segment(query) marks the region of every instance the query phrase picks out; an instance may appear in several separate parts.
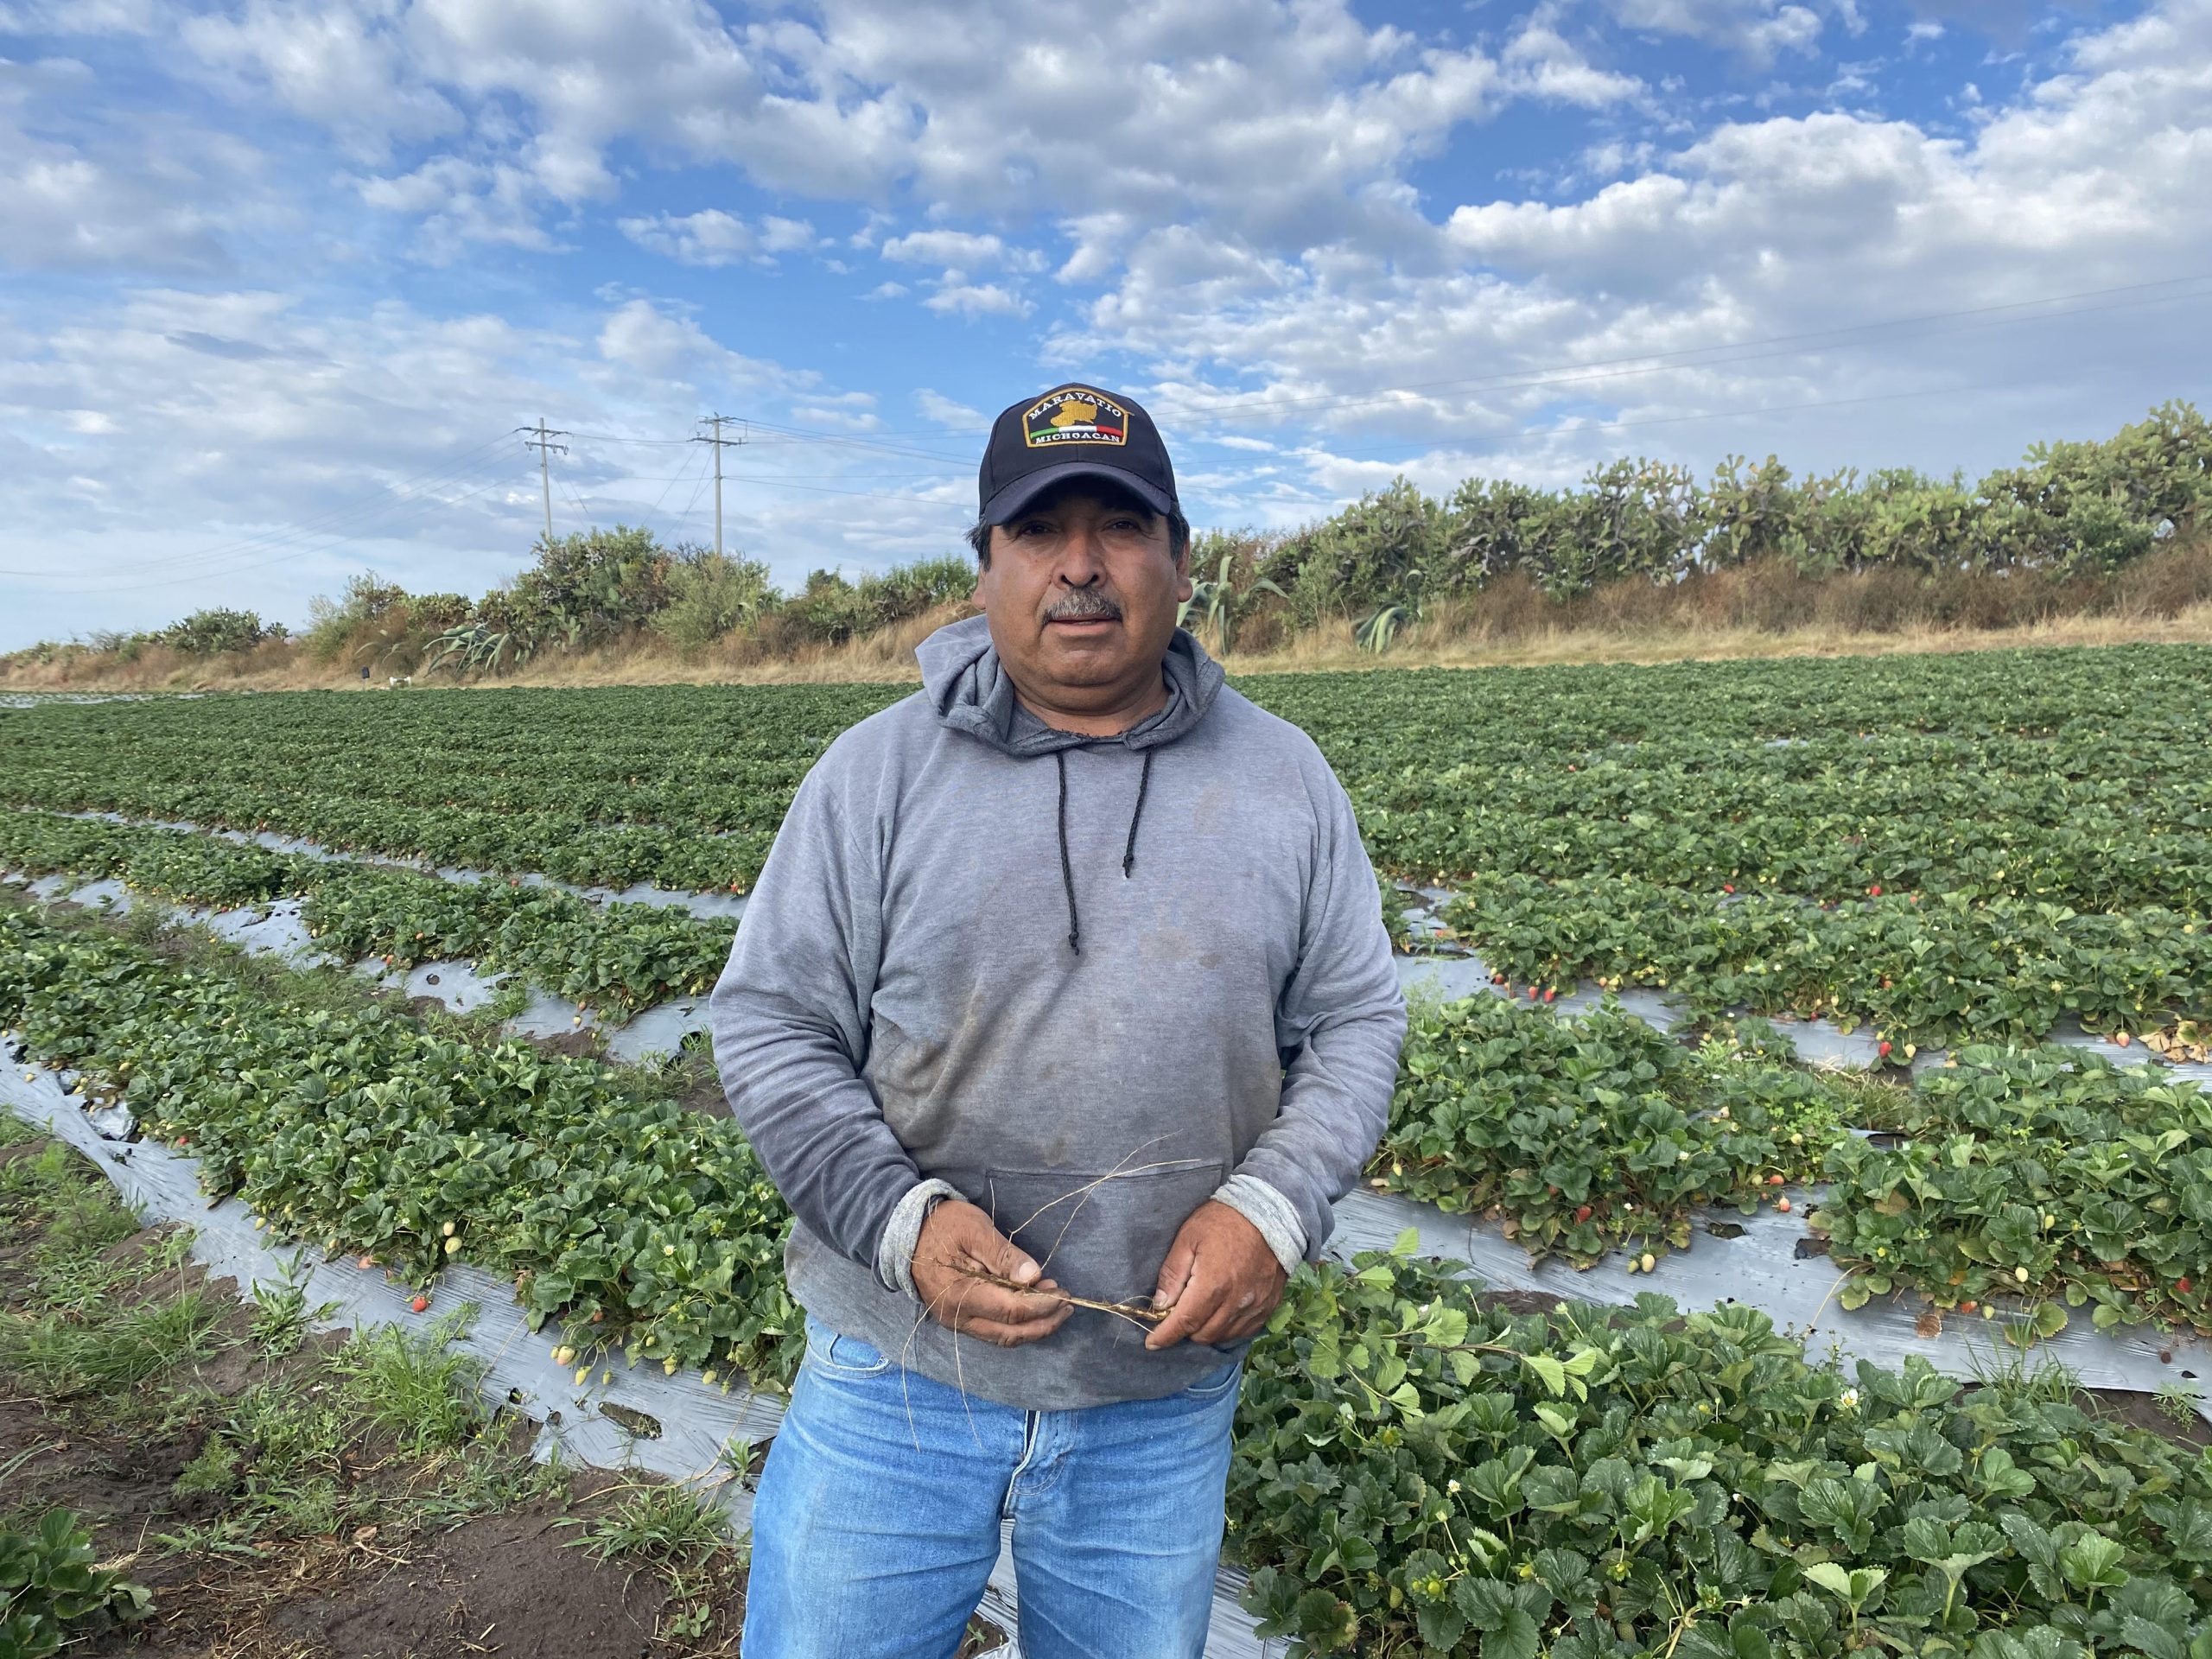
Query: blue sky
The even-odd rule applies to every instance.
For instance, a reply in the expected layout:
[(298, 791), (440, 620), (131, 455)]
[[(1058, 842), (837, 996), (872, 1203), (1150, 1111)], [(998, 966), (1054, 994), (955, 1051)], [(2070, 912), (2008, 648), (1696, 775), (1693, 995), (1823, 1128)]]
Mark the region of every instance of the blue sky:
[(1199, 525), (1289, 527), (1404, 473), (1440, 493), (1472, 474), (1564, 484), (1613, 456), (1779, 455), (1796, 469), (1989, 467), (2044, 438), (2102, 435), (2164, 398), (2204, 397), (2212, 339), (2212, 0), (1177, 0), (1080, 10), (1029, 0), (829, 0), (741, 9), (698, 0), (0, 0), (0, 649), (236, 603), (291, 623), (363, 568), (418, 589), (479, 593), (521, 566), (542, 519), (536, 462), (512, 430), (542, 415), (572, 435), (554, 462), (556, 530), (625, 519), (674, 539), (712, 539), (701, 415), (745, 421), (724, 490), (728, 539), (794, 587), (816, 565), (858, 571), (957, 548), (987, 416), (1066, 378), (1124, 390), (1160, 418)]

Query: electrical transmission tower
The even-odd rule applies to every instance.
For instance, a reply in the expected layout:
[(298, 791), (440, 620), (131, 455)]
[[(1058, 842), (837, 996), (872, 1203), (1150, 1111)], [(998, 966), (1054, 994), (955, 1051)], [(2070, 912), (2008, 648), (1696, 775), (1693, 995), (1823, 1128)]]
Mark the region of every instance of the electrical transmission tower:
[(524, 435), (525, 446), (538, 449), (541, 463), (541, 480), (543, 499), (546, 543), (550, 545), (553, 537), (553, 526), (550, 504), (549, 454), (554, 452), (568, 454), (568, 447), (550, 442), (550, 439), (570, 435), (564, 431), (549, 429), (542, 416), (535, 426), (516, 429), (517, 432)]
[[(741, 422), (716, 414), (702, 419), (700, 424), (712, 426), (712, 435), (697, 437), (692, 441), (712, 444), (714, 448), (715, 481), (715, 549), (717, 555), (723, 553), (722, 452), (725, 448), (741, 446), (746, 442)], [(740, 435), (734, 438), (724, 437), (723, 428), (727, 425), (739, 426)]]

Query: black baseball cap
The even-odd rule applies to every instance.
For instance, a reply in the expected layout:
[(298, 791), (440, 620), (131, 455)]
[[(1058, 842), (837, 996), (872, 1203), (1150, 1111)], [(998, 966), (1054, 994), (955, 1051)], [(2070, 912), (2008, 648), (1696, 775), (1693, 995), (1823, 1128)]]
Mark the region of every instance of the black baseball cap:
[(1122, 485), (1163, 516), (1178, 511), (1175, 481), (1166, 447), (1150, 416), (1131, 399), (1084, 385), (1070, 384), (1010, 406), (996, 417), (979, 472), (979, 523), (1001, 525), (1024, 510), (1043, 493), (1070, 479), (1090, 477)]

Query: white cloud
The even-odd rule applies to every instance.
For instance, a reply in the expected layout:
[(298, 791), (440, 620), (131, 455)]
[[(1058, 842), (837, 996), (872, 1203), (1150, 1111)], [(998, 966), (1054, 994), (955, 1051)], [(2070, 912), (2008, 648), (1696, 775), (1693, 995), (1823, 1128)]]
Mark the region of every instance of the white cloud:
[(111, 268), (173, 272), (219, 270), (229, 264), (222, 234), (234, 226), (266, 222), (271, 215), (257, 156), (234, 141), (158, 114), (121, 112), (99, 122), (77, 118), (93, 81), (87, 67), (67, 59), (16, 63), (0, 58), (0, 266), (58, 271)]
[(13, 0), (13, 3), (0, 3), (0, 35), (52, 36), (147, 35), (156, 31), (162, 17), (156, 0)]
[(1908, 24), (1904, 38), (1909, 46), (1942, 39), (1946, 32), (1945, 26), (1940, 22), (1930, 20), (1919, 20)]
[[(754, 259), (766, 263), (767, 238), (742, 219), (721, 209), (705, 209), (683, 217), (664, 213), (649, 217), (624, 217), (616, 221), (622, 234), (639, 245), (692, 266), (717, 267)], [(789, 237), (779, 237), (779, 242), (788, 249)], [(791, 221), (778, 220), (777, 225), (789, 225)]]
[(997, 235), (944, 229), (926, 229), (885, 240), (879, 251), (881, 257), (897, 262), (937, 264), (963, 271), (1006, 265), (1017, 270), (1035, 270), (1041, 264), (1041, 259), (1024, 249), (1011, 248)]
[[(1764, 64), (1783, 54), (1810, 54), (1817, 49), (1822, 30), (1822, 19), (1810, 6), (1789, 0), (1604, 0), (1608, 10), (1623, 26), (1656, 34), (1687, 36), (1722, 45)], [(1847, 25), (1857, 22), (1856, 10), (1847, 5), (1840, 9)]]
[(1522, 29), (1503, 64), (1478, 48), (1425, 45), (1401, 28), (1360, 24), (1346, 0), (1198, 0), (1173, 8), (1121, 8), (1078, 16), (1007, 0), (819, 0), (816, 9), (728, 23), (701, 0), (321, 0), (313, 6), (238, 0), (179, 25), (181, 53), (232, 98), (262, 96), (297, 118), (324, 125), (381, 178), (403, 181), (432, 160), (463, 164), (497, 186), (495, 210), (467, 210), (450, 190), (435, 203), (442, 246), (477, 236), (519, 243), (513, 213), (555, 213), (617, 194), (616, 145), (640, 146), (648, 160), (733, 165), (769, 189), (806, 197), (874, 200), (902, 189), (944, 214), (1216, 216), (1243, 234), (1303, 244), (1352, 237), (1402, 238), (1418, 215), (1398, 179), (1408, 162), (1436, 152), (1455, 130), (1522, 98), (1596, 107), (1632, 96), (1634, 79), (1591, 66), (1548, 26)]
[(1035, 308), (1030, 302), (999, 285), (948, 282), (922, 302), (927, 309), (943, 314), (971, 317), (991, 315), (1026, 317)]
[(959, 429), (979, 429), (986, 424), (986, 417), (979, 411), (925, 386), (915, 392), (915, 404), (924, 417), (936, 424)]
[(542, 225), (537, 209), (537, 194), (529, 174), (515, 165), (447, 156), (433, 157), (409, 173), (388, 176), (365, 176), (354, 181), (365, 206), (418, 220), (418, 246), (428, 257), (442, 262), (454, 257), (469, 244), (503, 244), (531, 250), (550, 250), (556, 243)]
[[(1053, 360), (1072, 364), (1129, 352), (1154, 366), (1153, 406), (1170, 432), (1322, 434), (1348, 488), (1371, 466), (1408, 463), (1408, 435), (1427, 433), (1439, 474), (1473, 461), (1522, 476), (1573, 475), (1594, 458), (1642, 445), (1706, 462), (1721, 449), (1805, 446), (1797, 461), (1921, 462), (1936, 454), (1986, 464), (2018, 451), (2021, 433), (2094, 435), (2212, 373), (2212, 348), (2175, 325), (2187, 305), (2150, 307), (2157, 294), (2086, 302), (2072, 321), (2035, 321), (2038, 308), (1836, 334), (1861, 324), (1991, 307), (2212, 270), (2212, 219), (2187, 205), (2212, 199), (2212, 3), (2177, 0), (2148, 16), (2076, 40), (2060, 73), (2030, 85), (1963, 141), (1905, 122), (1831, 112), (1721, 125), (1666, 154), (1605, 156), (1629, 173), (1581, 200), (1471, 201), (1449, 214), (1433, 261), (1396, 261), (1357, 247), (1270, 257), (1185, 227), (1135, 238), (1119, 282), (1052, 340)], [(1710, 349), (1745, 340), (1775, 342), (1729, 353)]]
[[(518, 569), (540, 524), (537, 462), (512, 431), (542, 414), (579, 434), (688, 435), (702, 410), (719, 405), (859, 432), (877, 425), (873, 393), (827, 385), (819, 375), (731, 352), (690, 317), (637, 299), (614, 306), (582, 333), (523, 327), (488, 314), (437, 320), (394, 300), (322, 312), (282, 291), (145, 289), (110, 299), (90, 296), (37, 327), (0, 308), (0, 650), (99, 626), (154, 626), (201, 604), (252, 604), (265, 615), (302, 621), (309, 595), (335, 591), (347, 574), (370, 564), (417, 590), (480, 591)], [(556, 524), (574, 528), (576, 495), (601, 521), (649, 522), (671, 537), (707, 528), (652, 474), (678, 470), (665, 448), (616, 446), (575, 435), (555, 463)], [(819, 558), (801, 529), (797, 491), (790, 503), (751, 519), (782, 560)], [(885, 514), (890, 544), (906, 545), (934, 512), (949, 543), (958, 515), (908, 505)], [(868, 521), (855, 510), (830, 539), (849, 550)], [(794, 469), (818, 478), (818, 460)]]
[(760, 232), (760, 245), (766, 252), (775, 254), (804, 251), (815, 247), (820, 240), (810, 222), (767, 214), (762, 218)]

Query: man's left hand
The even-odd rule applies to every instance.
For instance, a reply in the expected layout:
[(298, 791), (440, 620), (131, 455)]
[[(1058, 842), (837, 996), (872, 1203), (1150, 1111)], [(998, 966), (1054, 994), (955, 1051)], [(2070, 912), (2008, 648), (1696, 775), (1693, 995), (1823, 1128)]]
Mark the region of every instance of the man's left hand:
[(1186, 1339), (1213, 1346), (1234, 1344), (1255, 1335), (1263, 1327), (1282, 1296), (1287, 1276), (1260, 1230), (1234, 1208), (1209, 1199), (1184, 1223), (1161, 1268), (1154, 1303), (1173, 1310), (1147, 1338), (1147, 1348), (1162, 1351)]

